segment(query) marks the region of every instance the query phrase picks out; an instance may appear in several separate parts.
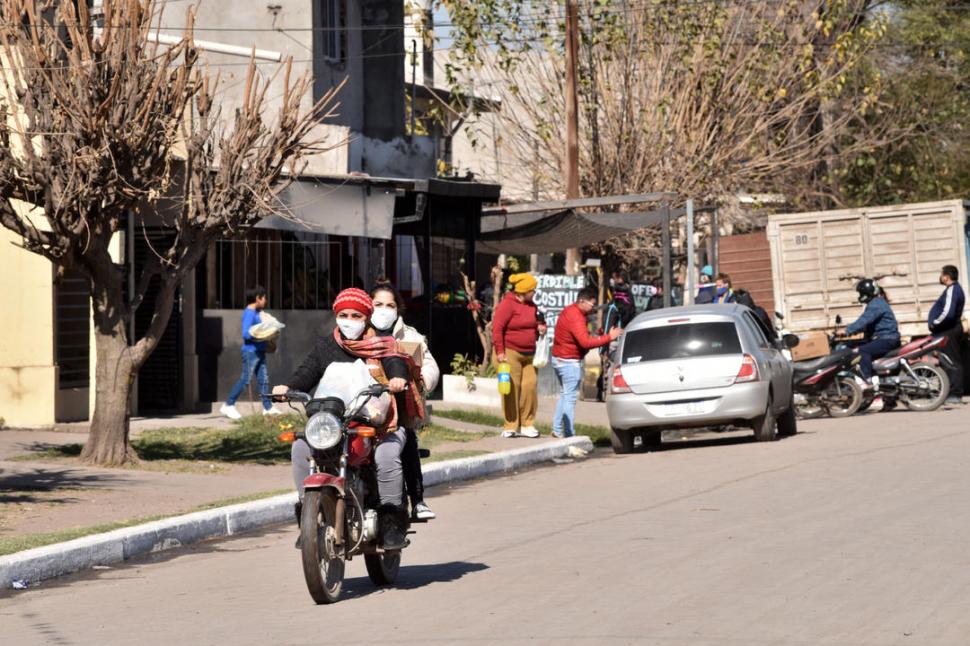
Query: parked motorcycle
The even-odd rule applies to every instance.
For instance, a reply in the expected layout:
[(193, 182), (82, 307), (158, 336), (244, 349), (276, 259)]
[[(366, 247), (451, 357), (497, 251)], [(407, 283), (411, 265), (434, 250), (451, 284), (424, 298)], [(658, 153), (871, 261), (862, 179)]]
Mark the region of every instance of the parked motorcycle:
[(816, 359), (793, 362), (794, 400), (797, 415), (804, 419), (819, 417), (826, 414), (832, 417), (846, 417), (856, 414), (863, 402), (863, 391), (853, 372), (855, 365), (859, 363), (860, 357), (852, 349), (844, 349)]
[(379, 501), (374, 454), (376, 429), (365, 411), (369, 402), (388, 392), (386, 385), (374, 384), (362, 390), (345, 405), (344, 398), (329, 396), (315, 398), (308, 394), (291, 390), (284, 395), (274, 395), (276, 400), (300, 403), (306, 408), (319, 411), (310, 416), (302, 432), (283, 433), (279, 438), (284, 441), (305, 439), (313, 451), (309, 466), (309, 474), (304, 483), (305, 490), (300, 521), (302, 562), (306, 583), (311, 596), (319, 604), (335, 603), (339, 598), (345, 573), (345, 563), (362, 554), (369, 577), (377, 585), (393, 584), (398, 574), (401, 561), (401, 550), (386, 551), (381, 547), (378, 514)]

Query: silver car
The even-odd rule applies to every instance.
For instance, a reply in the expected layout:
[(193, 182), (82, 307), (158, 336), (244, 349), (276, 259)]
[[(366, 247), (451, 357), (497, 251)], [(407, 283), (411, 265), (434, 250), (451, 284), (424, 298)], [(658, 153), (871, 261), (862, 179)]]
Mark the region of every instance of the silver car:
[(746, 306), (717, 304), (663, 309), (641, 314), (629, 324), (615, 351), (608, 381), (607, 408), (615, 453), (628, 453), (637, 444), (658, 446), (663, 429), (734, 425), (751, 427), (759, 441), (771, 441), (781, 434), (795, 434), (796, 426), (793, 393), (792, 365), (782, 353), (783, 347), (797, 345), (797, 337), (788, 335), (781, 341), (769, 341), (768, 332)]

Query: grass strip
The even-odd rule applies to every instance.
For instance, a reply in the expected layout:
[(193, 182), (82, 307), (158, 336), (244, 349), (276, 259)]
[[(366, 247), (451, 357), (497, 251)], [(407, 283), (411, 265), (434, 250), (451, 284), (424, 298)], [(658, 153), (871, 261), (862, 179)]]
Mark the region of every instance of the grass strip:
[(292, 489), (282, 489), (217, 500), (194, 507), (187, 511), (166, 515), (153, 515), (83, 527), (71, 528), (51, 532), (28, 534), (16, 536), (0, 537), (0, 556), (6, 555), (48, 545), (67, 541), (86, 536), (103, 533), (198, 511), (202, 511), (271, 497), (292, 491)]
[(426, 448), (431, 448), (437, 445), (448, 442), (457, 442), (466, 443), (497, 436), (498, 431), (471, 431), (467, 432), (433, 424), (423, 428), (418, 434), (420, 445)]

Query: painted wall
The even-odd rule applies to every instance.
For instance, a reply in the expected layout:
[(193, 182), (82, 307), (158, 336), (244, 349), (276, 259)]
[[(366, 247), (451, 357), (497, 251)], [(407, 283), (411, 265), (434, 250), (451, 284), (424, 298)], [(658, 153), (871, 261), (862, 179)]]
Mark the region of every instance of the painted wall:
[[(241, 310), (226, 310), (206, 309), (201, 312), (197, 333), (199, 372), (199, 401), (224, 401), (240, 375), (241, 361)], [(334, 326), (334, 312), (327, 310), (308, 311), (284, 310), (270, 310), (271, 314), (287, 326), (282, 332), (276, 353), (268, 355), (268, 371), (271, 385), (283, 383), (302, 362), (320, 336), (331, 333)], [(251, 389), (254, 401), (258, 401), (258, 391), (253, 380)], [(244, 391), (241, 401), (249, 401), (249, 391)]]
[(18, 236), (0, 227), (0, 275), (6, 278), (5, 303), (0, 315), (0, 415), (7, 426), (23, 427), (52, 425), (55, 420), (56, 368), (54, 364), (53, 294), (52, 268), (50, 262), (44, 258), (15, 246)]

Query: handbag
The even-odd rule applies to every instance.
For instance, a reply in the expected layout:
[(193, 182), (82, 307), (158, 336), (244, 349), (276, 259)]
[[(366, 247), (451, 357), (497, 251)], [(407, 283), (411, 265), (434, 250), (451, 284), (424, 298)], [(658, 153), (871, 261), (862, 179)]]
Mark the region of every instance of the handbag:
[(533, 366), (540, 369), (546, 366), (549, 362), (549, 334), (547, 333), (539, 337), (536, 346), (536, 350), (532, 362)]

